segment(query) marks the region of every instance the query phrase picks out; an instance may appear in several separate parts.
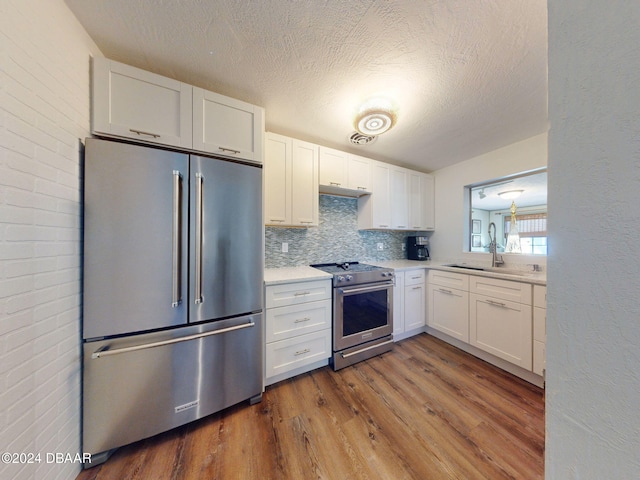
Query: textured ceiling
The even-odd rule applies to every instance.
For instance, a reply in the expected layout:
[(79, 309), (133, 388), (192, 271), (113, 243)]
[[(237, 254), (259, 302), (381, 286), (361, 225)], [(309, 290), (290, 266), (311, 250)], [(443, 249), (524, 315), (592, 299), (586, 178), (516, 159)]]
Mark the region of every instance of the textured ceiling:
[[(265, 107), (267, 130), (429, 172), (547, 131), (547, 0), (259, 0), (65, 0), (106, 57)], [(350, 145), (347, 138), (354, 130), (352, 121), (360, 103), (379, 94), (391, 98), (398, 110), (397, 126), (367, 146)]]

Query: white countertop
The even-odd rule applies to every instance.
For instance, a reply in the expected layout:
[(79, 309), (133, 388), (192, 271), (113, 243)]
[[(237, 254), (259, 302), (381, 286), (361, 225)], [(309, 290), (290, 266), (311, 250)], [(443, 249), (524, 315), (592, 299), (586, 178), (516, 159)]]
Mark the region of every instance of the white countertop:
[[(421, 261), (413, 260), (392, 260), (379, 262), (366, 262), (374, 265), (391, 268), (397, 271), (407, 271), (417, 269), (434, 269), (454, 272), (464, 274), (488, 277), (546, 286), (546, 272), (534, 272), (499, 266), (497, 270), (504, 268), (504, 271), (473, 270), (447, 266), (450, 262)], [(264, 274), (265, 285), (331, 279), (332, 275), (309, 266), (299, 266), (295, 267), (273, 268), (266, 268)]]
[(332, 275), (315, 268), (307, 266), (298, 266), (296, 267), (270, 268), (265, 269), (264, 276), (265, 285), (270, 285), (286, 283), (310, 281), (328, 279), (332, 279)]

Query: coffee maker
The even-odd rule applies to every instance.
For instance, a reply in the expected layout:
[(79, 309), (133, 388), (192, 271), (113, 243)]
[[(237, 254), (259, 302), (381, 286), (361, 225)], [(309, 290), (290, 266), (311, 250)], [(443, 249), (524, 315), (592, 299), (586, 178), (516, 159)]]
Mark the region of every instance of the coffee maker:
[(428, 248), (428, 237), (424, 236), (408, 236), (406, 245), (407, 251), (407, 258), (411, 260), (429, 260), (430, 256)]

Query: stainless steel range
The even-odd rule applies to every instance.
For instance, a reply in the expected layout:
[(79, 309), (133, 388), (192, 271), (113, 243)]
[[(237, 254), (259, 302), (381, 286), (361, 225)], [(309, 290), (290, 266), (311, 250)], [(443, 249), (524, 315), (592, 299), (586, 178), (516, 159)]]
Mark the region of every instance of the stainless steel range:
[(311, 265), (333, 275), (333, 347), (332, 364), (335, 371), (392, 349), (393, 343), (393, 284), (394, 274), (392, 269), (354, 262)]

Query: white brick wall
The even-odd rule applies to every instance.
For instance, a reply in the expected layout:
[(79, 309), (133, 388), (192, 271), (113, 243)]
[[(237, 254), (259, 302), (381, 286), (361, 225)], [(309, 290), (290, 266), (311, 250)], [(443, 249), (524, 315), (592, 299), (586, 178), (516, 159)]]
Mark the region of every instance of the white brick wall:
[(101, 54), (62, 0), (0, 0), (0, 452), (41, 454), (41, 464), (17, 465), (0, 463), (0, 479), (73, 479), (80, 470), (80, 465), (47, 463), (45, 454), (60, 452), (74, 455), (80, 451), (80, 421), (81, 209), (79, 143), (89, 132), (89, 78), (90, 56)]

